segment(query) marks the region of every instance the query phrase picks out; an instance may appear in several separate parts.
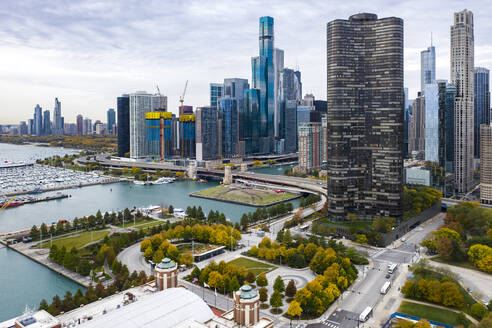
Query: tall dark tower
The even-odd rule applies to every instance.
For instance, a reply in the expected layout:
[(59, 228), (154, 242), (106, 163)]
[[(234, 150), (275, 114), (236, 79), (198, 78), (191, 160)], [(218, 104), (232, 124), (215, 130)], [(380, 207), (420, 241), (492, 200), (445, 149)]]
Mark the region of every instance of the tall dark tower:
[(404, 101), (403, 78), (403, 20), (395, 17), (378, 19), (376, 14), (363, 13), (350, 16), (348, 20), (335, 20), (327, 24), (327, 71), (328, 159), (327, 163), (328, 175), (328, 211), (330, 216), (339, 219), (344, 219), (348, 213), (355, 213), (362, 219), (370, 219), (380, 216), (400, 218), (403, 214), (403, 113)]
[(124, 93), (121, 97), (117, 97), (117, 127), (118, 133), (117, 137), (118, 143), (118, 156), (122, 157), (130, 151), (130, 128), (129, 99), (129, 95), (125, 94)]

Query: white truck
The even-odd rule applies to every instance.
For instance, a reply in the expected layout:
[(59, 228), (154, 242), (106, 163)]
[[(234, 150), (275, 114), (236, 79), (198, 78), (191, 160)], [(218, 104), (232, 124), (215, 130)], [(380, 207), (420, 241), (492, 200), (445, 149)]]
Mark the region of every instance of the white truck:
[(391, 285), (391, 283), (392, 282), (389, 281), (385, 282), (381, 289), (380, 293), (382, 294), (386, 294), (388, 291)]

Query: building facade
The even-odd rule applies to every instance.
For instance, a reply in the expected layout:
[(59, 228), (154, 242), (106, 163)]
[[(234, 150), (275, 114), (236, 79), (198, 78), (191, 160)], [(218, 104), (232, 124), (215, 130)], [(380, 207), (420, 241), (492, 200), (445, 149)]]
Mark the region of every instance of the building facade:
[(425, 95), (425, 88), (426, 84), (432, 84), (436, 79), (436, 62), (435, 47), (432, 45), (426, 49), (428, 50), (421, 51), (421, 90)]
[(173, 153), (172, 115), (172, 112), (156, 111), (145, 113), (146, 131), (145, 135), (147, 143), (147, 150), (148, 156), (154, 159), (162, 157), (162, 159), (172, 157)]
[(152, 95), (142, 91), (140, 91), (129, 95), (129, 108), (130, 116), (129, 114), (130, 124), (130, 158), (145, 158), (147, 155), (147, 145), (145, 133), (145, 113), (152, 111), (151, 106), (151, 101)]
[(61, 111), (61, 102), (57, 99), (59, 98), (55, 98), (55, 104), (53, 112), (54, 112), (53, 119), (53, 134), (58, 135), (62, 135), (64, 132), (64, 128), (62, 120)]
[(437, 80), (439, 96), (439, 120), (438, 118), (439, 125), (438, 129), (439, 141), (439, 148), (438, 152), (439, 162), (439, 166), (444, 167), (447, 172), (453, 172), (454, 152), (454, 108), (455, 86), (444, 80)]
[(160, 291), (170, 288), (174, 288), (178, 287), (178, 271), (177, 264), (169, 258), (164, 258), (160, 263), (156, 264), (155, 268), (156, 276), (156, 288)]
[(439, 99), (438, 83), (435, 81), (425, 85), (425, 122), (424, 126), (425, 130), (424, 134), (425, 142), (425, 160), (432, 162), (439, 162)]
[(492, 204), (492, 128), (490, 124), (482, 124), (480, 128), (481, 140), (480, 147), (481, 145), (480, 158), (480, 202), (483, 204)]
[(287, 153), (296, 153), (298, 145), (297, 138), (297, 100), (286, 100), (283, 106), (284, 116), (283, 114), (282, 121), (283, 122), (282, 127), (283, 129), (282, 136), (284, 140), (284, 151)]
[(49, 110), (45, 110), (43, 114), (43, 128), (42, 126), (43, 135), (51, 135), (52, 133), (51, 123), (50, 116), (50, 112)]
[(224, 85), (220, 83), (210, 83), (210, 106), (216, 108), (218, 107), (218, 101), (223, 95), (223, 91)]
[(113, 134), (117, 132), (112, 129), (115, 127), (116, 121), (116, 114), (114, 109), (113, 108), (109, 108), (107, 112), (107, 128), (108, 134)]
[(260, 309), (260, 305), (258, 292), (249, 285), (243, 285), (239, 290), (234, 293), (234, 321), (241, 327), (250, 327), (255, 325), (259, 321)]
[(455, 192), (462, 194), (467, 192), (473, 186), (473, 182), (474, 122), (474, 85), (473, 81), (474, 75), (473, 71), (474, 65), (474, 38), (473, 15), (471, 11), (465, 10), (454, 13), (454, 23), (451, 27), (451, 57), (450, 55), (451, 65), (450, 69), (451, 82), (456, 86), (455, 107), (455, 161), (454, 170)]
[(43, 129), (42, 108), (41, 108), (38, 103), (35, 107), (34, 112), (34, 134), (39, 136), (42, 135), (43, 131)]
[(222, 152), (222, 157), (227, 158), (238, 157), (238, 145), (239, 141), (238, 128), (238, 108), (237, 100), (234, 98), (227, 97), (219, 99), (219, 114), (221, 121), (222, 136), (221, 140), (222, 146), (221, 148)]
[(311, 170), (320, 169), (323, 161), (322, 140), (322, 127), (321, 123), (315, 122), (306, 122), (300, 124), (298, 129), (299, 169), (300, 172), (307, 173), (311, 171)]
[(256, 154), (260, 152), (260, 146), (259, 142), (260, 138), (260, 103), (259, 105), (260, 97), (259, 98), (260, 91), (257, 89), (246, 89), (244, 95), (245, 102), (244, 107), (244, 112), (239, 114), (239, 122), (240, 126), (239, 133), (239, 139), (244, 142), (245, 155)]
[(377, 15), (363, 13), (353, 15), (347, 20), (338, 19), (327, 24), (327, 86), (328, 160), (327, 164), (328, 186), (328, 215), (338, 219), (344, 219), (348, 213), (356, 213), (360, 218), (369, 219), (379, 216), (400, 218), (403, 214), (403, 109), (404, 105), (403, 78), (403, 20), (395, 17), (378, 19)]
[(419, 91), (417, 99), (416, 97), (412, 105), (412, 113), (410, 122), (409, 127), (409, 153), (416, 152), (423, 152), (425, 149), (425, 99)]
[(196, 109), (196, 157), (197, 161), (212, 160), (219, 158), (219, 120), (218, 109), (211, 107), (200, 107)]
[(181, 158), (195, 158), (196, 154), (195, 153), (196, 146), (195, 139), (196, 138), (195, 131), (196, 128), (195, 123), (195, 114), (189, 115), (179, 115), (179, 130), (180, 142)]
[(121, 97), (117, 97), (117, 127), (118, 131), (117, 135), (118, 145), (118, 156), (122, 157), (126, 155), (125, 154), (130, 152), (130, 125), (129, 102), (129, 95), (124, 93)]
[(482, 67), (475, 67), (474, 70), (474, 158), (480, 158), (480, 126), (483, 124), (490, 124), (490, 110), (491, 112), (490, 93), (489, 70)]

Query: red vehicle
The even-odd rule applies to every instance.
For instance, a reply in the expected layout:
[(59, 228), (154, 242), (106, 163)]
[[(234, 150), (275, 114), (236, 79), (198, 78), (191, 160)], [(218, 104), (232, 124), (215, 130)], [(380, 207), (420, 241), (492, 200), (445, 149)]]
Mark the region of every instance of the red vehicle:
[[(24, 204), (25, 203), (21, 201), (17, 201), (15, 202), (11, 202), (6, 205), (6, 208), (10, 207), (14, 207), (19, 206)], [(4, 204), (1, 204), (0, 207), (3, 207)]]

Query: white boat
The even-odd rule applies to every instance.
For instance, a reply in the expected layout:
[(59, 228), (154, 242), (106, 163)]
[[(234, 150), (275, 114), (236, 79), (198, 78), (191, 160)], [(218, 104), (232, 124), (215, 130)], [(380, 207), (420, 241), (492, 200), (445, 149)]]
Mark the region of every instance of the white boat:
[(142, 181), (136, 181), (138, 180), (132, 182), (137, 185), (143, 185), (146, 183)]

